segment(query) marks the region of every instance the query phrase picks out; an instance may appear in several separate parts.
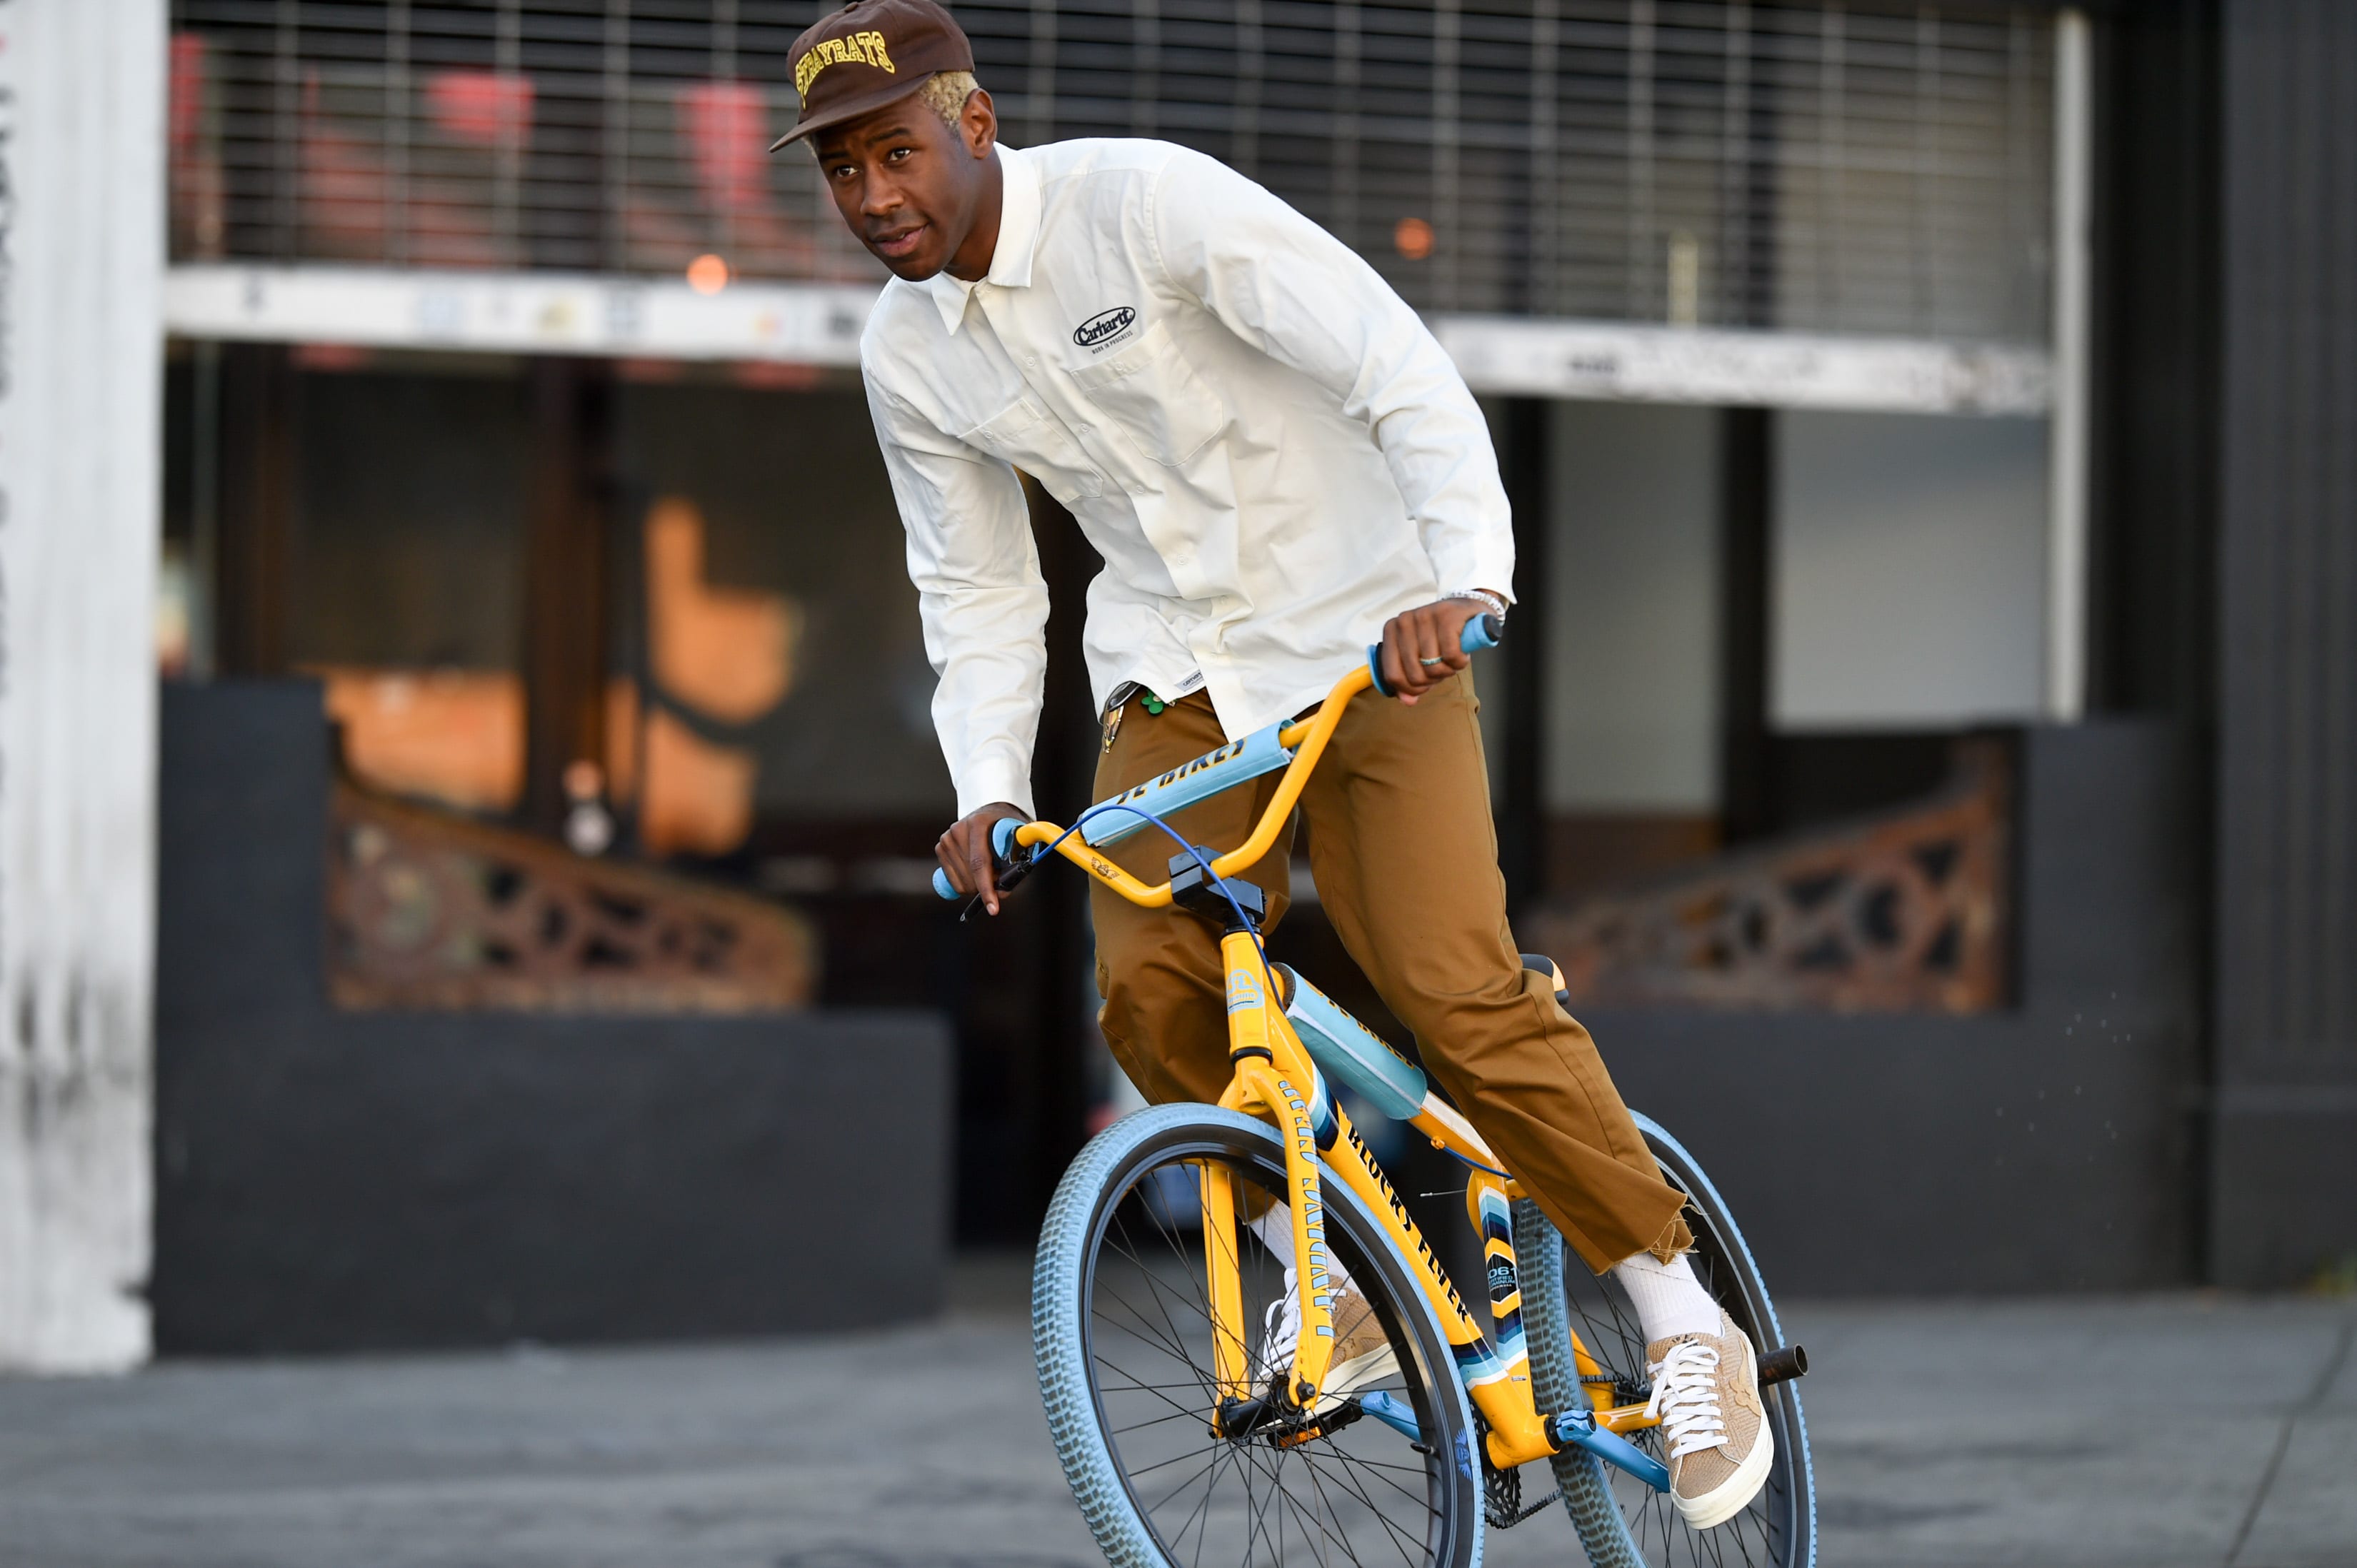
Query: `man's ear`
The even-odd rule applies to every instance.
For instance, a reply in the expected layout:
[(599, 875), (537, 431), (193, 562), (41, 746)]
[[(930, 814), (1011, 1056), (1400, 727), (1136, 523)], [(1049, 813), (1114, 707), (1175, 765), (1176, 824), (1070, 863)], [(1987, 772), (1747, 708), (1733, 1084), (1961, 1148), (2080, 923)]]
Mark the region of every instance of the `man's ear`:
[(995, 107), (987, 91), (977, 87), (967, 96), (961, 113), (959, 134), (971, 156), (979, 159), (987, 157), (995, 147), (996, 130)]

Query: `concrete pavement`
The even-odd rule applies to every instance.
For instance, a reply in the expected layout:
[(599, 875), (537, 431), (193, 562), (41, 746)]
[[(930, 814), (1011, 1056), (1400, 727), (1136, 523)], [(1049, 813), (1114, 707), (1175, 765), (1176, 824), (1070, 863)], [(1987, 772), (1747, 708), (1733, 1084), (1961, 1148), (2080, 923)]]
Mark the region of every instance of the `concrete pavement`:
[[(1049, 1451), (1031, 1378), (1019, 1264), (966, 1266), (956, 1310), (941, 1325), (870, 1336), (747, 1346), (256, 1364), (168, 1364), (123, 1381), (0, 1381), (0, 1563), (14, 1568), (484, 1565), (489, 1568), (1089, 1568), (1095, 1556)], [(2357, 1301), (2179, 1296), (1996, 1303), (1797, 1304), (1786, 1316), (1817, 1368), (1803, 1388), (1819, 1469), (1825, 1563), (1916, 1567), (2338, 1568), (2357, 1564)], [(1491, 1541), (1494, 1568), (1560, 1568), (1579, 1560), (1566, 1523), (1553, 1510)]]

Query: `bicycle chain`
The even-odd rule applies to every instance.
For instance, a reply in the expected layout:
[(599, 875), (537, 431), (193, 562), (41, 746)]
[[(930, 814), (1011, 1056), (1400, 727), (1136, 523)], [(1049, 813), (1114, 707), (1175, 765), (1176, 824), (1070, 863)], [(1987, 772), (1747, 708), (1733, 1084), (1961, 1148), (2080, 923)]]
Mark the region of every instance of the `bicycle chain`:
[(1501, 1470), (1490, 1460), (1486, 1440), (1490, 1428), (1477, 1413), (1475, 1418), (1476, 1440), (1481, 1454), (1484, 1516), (1490, 1529), (1501, 1530), (1511, 1529), (1540, 1513), (1561, 1498), (1559, 1487), (1527, 1506), (1521, 1504), (1521, 1475), (1518, 1467)]

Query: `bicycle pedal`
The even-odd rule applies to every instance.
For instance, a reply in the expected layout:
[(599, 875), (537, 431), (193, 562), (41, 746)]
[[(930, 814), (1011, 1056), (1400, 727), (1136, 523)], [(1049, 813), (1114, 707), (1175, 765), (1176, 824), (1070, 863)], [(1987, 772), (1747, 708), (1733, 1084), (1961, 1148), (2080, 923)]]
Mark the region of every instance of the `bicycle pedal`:
[(1809, 1369), (1807, 1357), (1803, 1348), (1796, 1344), (1767, 1352), (1759, 1357), (1756, 1376), (1757, 1385), (1763, 1388), (1805, 1376)]
[(1292, 1449), (1320, 1437), (1329, 1437), (1358, 1421), (1365, 1412), (1360, 1402), (1355, 1398), (1347, 1401), (1322, 1414), (1307, 1425), (1270, 1434), (1269, 1443), (1277, 1449)]

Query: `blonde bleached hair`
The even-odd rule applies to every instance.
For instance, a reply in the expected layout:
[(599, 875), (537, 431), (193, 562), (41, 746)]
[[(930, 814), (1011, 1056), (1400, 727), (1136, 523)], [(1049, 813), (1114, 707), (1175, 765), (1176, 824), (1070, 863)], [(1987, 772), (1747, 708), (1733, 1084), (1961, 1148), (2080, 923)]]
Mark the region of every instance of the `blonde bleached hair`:
[(918, 97), (953, 130), (959, 126), (966, 100), (980, 85), (973, 73), (968, 71), (944, 71), (932, 74), (919, 90)]

